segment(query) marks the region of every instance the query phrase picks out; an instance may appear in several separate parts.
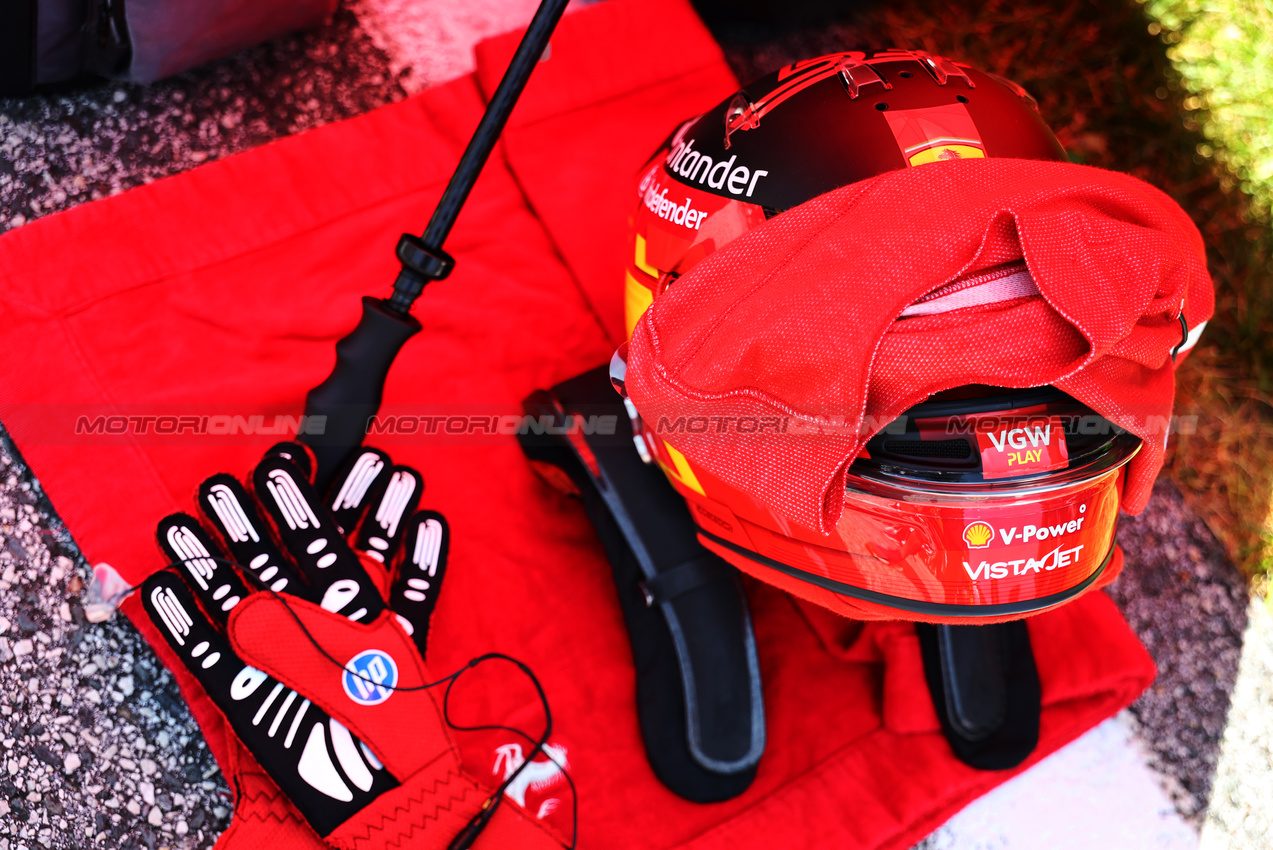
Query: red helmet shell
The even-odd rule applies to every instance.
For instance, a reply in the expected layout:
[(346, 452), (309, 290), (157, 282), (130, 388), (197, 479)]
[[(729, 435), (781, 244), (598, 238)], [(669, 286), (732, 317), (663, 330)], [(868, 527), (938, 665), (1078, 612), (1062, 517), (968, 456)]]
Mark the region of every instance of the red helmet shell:
[(625, 314), (628, 331), (661, 289), (708, 254), (779, 212), (834, 189), (889, 171), (949, 158), (990, 157), (1065, 160), (1065, 152), (1038, 114), (1034, 100), (1020, 87), (1001, 78), (921, 51), (891, 50), (877, 53), (849, 52), (824, 56), (791, 64), (755, 82), (701, 116), (682, 125), (644, 169), (638, 181), (639, 204), (634, 218)]
[[(1140, 446), (1129, 434), (1090, 441), (1061, 420), (1092, 413), (1057, 391), (1047, 390), (1023, 409), (1021, 395), (981, 387), (955, 403), (953, 417), (962, 426), (1017, 428), (1030, 422), (1056, 425), (1052, 445), (1060, 460), (1024, 474), (991, 474), (974, 442), (969, 445), (977, 472), (959, 478), (950, 462), (931, 459), (890, 478), (901, 461), (867, 451), (851, 468), (844, 514), (831, 533), (805, 528), (762, 507), (754, 499), (695, 467), (677, 448), (634, 419), (646, 451), (686, 499), (706, 545), (752, 575), (852, 617), (962, 622), (1010, 619), (1058, 604), (1097, 584), (1115, 556), (1113, 539), (1125, 464)], [(783, 210), (835, 189), (885, 172), (952, 158), (993, 157), (1064, 160), (1064, 151), (1038, 114), (1035, 103), (1020, 87), (1000, 78), (922, 51), (832, 54), (785, 66), (680, 127), (640, 173), (626, 281), (625, 314), (628, 332), (660, 293), (705, 257)], [(930, 432), (897, 449), (909, 451), (935, 437)]]

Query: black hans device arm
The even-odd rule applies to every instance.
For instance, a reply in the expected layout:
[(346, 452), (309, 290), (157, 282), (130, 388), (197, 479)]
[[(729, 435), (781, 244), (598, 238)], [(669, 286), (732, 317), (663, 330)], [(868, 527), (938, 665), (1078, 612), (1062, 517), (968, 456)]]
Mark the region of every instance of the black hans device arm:
[(1002, 770), (1017, 767), (1034, 751), (1038, 743), (1041, 708), (1041, 688), (1026, 621), (1017, 620), (985, 625), (940, 625), (916, 624), (927, 682), (943, 731), (956, 756), (970, 766), (985, 770)]
[(737, 571), (698, 542), (696, 526), (686, 506), (657, 466), (646, 465), (635, 447), (629, 418), (604, 366), (526, 398), (523, 408), (542, 428), (518, 436), (525, 454), (546, 480), (581, 500), (609, 560), (633, 655), (638, 716), (648, 760), (660, 781), (676, 794), (695, 802), (716, 802), (737, 796), (751, 784), (765, 746), (766, 732), (758, 657), (749, 608)]

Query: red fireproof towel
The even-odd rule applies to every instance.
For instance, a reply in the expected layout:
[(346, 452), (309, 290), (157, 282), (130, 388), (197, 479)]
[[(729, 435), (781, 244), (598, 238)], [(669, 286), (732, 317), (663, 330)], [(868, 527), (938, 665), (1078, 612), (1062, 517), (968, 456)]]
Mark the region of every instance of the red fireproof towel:
[[(1201, 236), (1185, 212), (1164, 193), (1128, 175), (1066, 163), (991, 158), (943, 161), (887, 173), (825, 194), (786, 212), (708, 258), (669, 289), (636, 325), (631, 344), (626, 386), (645, 420), (727, 413), (750, 420), (775, 416), (850, 424), (845, 429), (795, 428), (790, 433), (733, 431), (677, 437), (677, 447), (703, 468), (807, 528), (829, 531), (841, 516), (847, 467), (874, 433), (934, 392), (971, 384), (1017, 387), (1056, 385), (1145, 442), (1129, 466), (1123, 506), (1133, 514), (1143, 509), (1162, 463), (1174, 392), (1173, 349), (1184, 342), (1180, 314), (1192, 330), (1211, 317), (1214, 299)], [(936, 314), (898, 319), (919, 298), (954, 282), (1023, 259), (1039, 294)]]
[[(0, 416), (89, 559), (109, 562), (135, 583), (162, 564), (152, 537), (159, 517), (191, 506), (198, 481), (217, 470), (245, 472), (281, 434), (258, 433), (278, 416), (299, 415), (307, 391), (330, 372), (335, 342), (356, 324), (363, 293), (386, 294), (398, 267), (392, 253), (398, 234), (423, 227), (517, 42), (512, 35), (482, 44), (476, 74), (359, 118), (313, 131), (21, 227), (0, 239)], [(581, 848), (907, 847), (1008, 774), (978, 772), (955, 761), (937, 728), (910, 625), (820, 620), (771, 587), (749, 585), (768, 710), (768, 747), (752, 789), (733, 801), (704, 807), (679, 800), (658, 783), (645, 761), (635, 712), (632, 662), (608, 565), (581, 508), (534, 477), (510, 434), (448, 435), (442, 430), (374, 440), (426, 477), (422, 507), (444, 511), (454, 532), (446, 585), (433, 621), (429, 668), (440, 676), (485, 651), (504, 651), (529, 663), (545, 687), (578, 791)], [(424, 294), (414, 310), (426, 329), (406, 345), (388, 380), (385, 410), (424, 416), (518, 414), (523, 396), (606, 361), (621, 340), (624, 241), (633, 175), (676, 123), (727, 96), (737, 87), (717, 48), (683, 0), (612, 0), (566, 16), (448, 242), (458, 270)], [(1094, 594), (1029, 622), (1044, 690), (1040, 758), (1130, 702), (1152, 679), (1152, 664), (1107, 597)], [(458, 721), (534, 725), (536, 700), (495, 677), (460, 694)], [(255, 437), (156, 432), (159, 416), (257, 421)], [(473, 776), (495, 783), (499, 739), (456, 733), (456, 741)], [(527, 810), (563, 830), (571, 800), (561, 782), (527, 792)], [(210, 703), (192, 702), (221, 763), (230, 758)], [(129, 423), (124, 434), (74, 434), (78, 419)], [(240, 789), (252, 801), (271, 796), (263, 778)]]

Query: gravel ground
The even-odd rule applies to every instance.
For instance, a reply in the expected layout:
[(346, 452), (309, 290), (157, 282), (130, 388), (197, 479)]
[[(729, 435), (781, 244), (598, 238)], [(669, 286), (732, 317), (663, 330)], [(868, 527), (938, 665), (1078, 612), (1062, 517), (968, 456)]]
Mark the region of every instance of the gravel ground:
[[(1108, 590), (1158, 665), (1158, 679), (1130, 709), (1141, 739), (1147, 746), (1151, 766), (1161, 773), (1167, 789), (1181, 814), (1198, 826), (1206, 810), (1243, 647), (1250, 590), (1205, 524), (1190, 512), (1179, 490), (1168, 480), (1159, 480), (1149, 507), (1139, 517), (1124, 517), (1117, 537), (1127, 557), (1123, 574)], [(1273, 817), (1273, 809), (1262, 816)]]
[[(89, 570), (34, 479), (10, 447), (0, 440), (0, 821), (0, 850), (86, 847), (206, 848), (228, 821), (229, 793), (169, 677), (125, 620), (86, 626), (81, 605)], [(149, 87), (107, 84), (81, 92), (0, 101), (0, 231), (294, 132), (355, 115), (467, 69), (463, 31), (439, 30), (437, 51), (424, 48), (435, 3), (398, 0), (360, 0), (341, 9), (328, 27), (273, 42)], [(1128, 563), (1112, 594), (1159, 664), (1159, 680), (1130, 710), (1151, 760), (1181, 813), (1201, 827), (1208, 846), (1267, 847), (1273, 834), (1273, 760), (1269, 758), (1273, 709), (1273, 627), (1266, 609), (1254, 614), (1244, 654), (1248, 591), (1208, 531), (1170, 483), (1161, 483), (1144, 515), (1126, 520), (1119, 533)], [(778, 64), (786, 54), (825, 46), (790, 40), (730, 56), (739, 70)], [(533, 4), (516, 0), (506, 5), (513, 26)], [(493, 29), (488, 16), (472, 15), (471, 27)], [(1225, 731), (1232, 692), (1234, 725)], [(502, 5), (483, 0), (474, 9)], [(1245, 676), (1233, 690), (1241, 664)]]
[[(475, 66), (472, 46), (476, 41), (526, 25), (538, 7), (540, 0), (466, 0), (462, 4), (450, 0), (360, 0), (359, 17), (373, 41), (389, 58), (392, 75), (412, 94), (432, 81), (452, 79), (471, 72)], [(584, 5), (594, 0), (573, 0), (575, 6)]]
[(87, 624), (82, 603), (91, 571), (39, 487), (4, 435), (0, 455), (0, 748), (0, 849), (105, 847), (112, 848), (206, 847), (228, 825), (231, 796), (169, 673), (157, 661), (134, 628), (121, 615), (99, 625)]
[(0, 231), (16, 227), (33, 218), (116, 193), (286, 135), (362, 113), (406, 96), (402, 82), (412, 74), (406, 66), (393, 74), (387, 54), (377, 47), (355, 13), (364, 7), (342, 7), (327, 27), (286, 37), (148, 86), (109, 84), (65, 94), (0, 99)]

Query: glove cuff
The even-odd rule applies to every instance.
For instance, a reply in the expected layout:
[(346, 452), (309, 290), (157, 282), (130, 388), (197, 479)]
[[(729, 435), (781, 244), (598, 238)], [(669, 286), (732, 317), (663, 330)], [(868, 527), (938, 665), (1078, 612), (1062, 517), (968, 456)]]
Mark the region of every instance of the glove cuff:
[(258, 769), (250, 770), (244, 768), (234, 779), (236, 799), (232, 821), (215, 845), (215, 850), (257, 850), (268, 847), (283, 848), (287, 850), (327, 850), (327, 845), (318, 837), (268, 776)]

